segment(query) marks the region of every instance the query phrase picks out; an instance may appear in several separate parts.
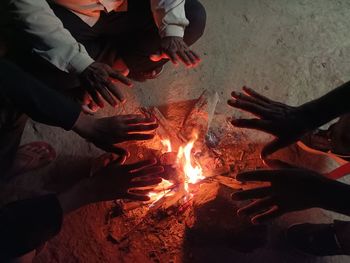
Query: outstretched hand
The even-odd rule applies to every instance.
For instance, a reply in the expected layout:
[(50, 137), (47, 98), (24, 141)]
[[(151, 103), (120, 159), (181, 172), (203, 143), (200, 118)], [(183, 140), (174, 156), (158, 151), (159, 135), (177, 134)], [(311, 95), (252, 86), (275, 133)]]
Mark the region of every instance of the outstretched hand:
[(236, 92), (232, 92), (232, 99), (228, 101), (228, 104), (233, 107), (243, 110), (257, 116), (257, 118), (251, 119), (236, 119), (231, 122), (235, 127), (253, 129), (265, 132), (275, 136), (275, 139), (264, 147), (261, 154), (263, 159), (280, 149), (289, 145), (297, 141), (303, 135), (310, 130), (308, 116), (304, 113), (300, 107), (294, 107), (268, 99), (249, 88), (243, 87), (244, 93)]
[(151, 61), (158, 61), (162, 59), (168, 59), (175, 65), (182, 63), (188, 67), (196, 67), (201, 61), (200, 57), (184, 42), (183, 38), (179, 37), (164, 37), (161, 42), (161, 49), (159, 54), (155, 54), (150, 56)]
[(105, 151), (117, 154), (121, 156), (129, 155), (127, 151), (115, 145), (127, 141), (137, 141), (153, 139), (155, 135), (154, 132), (159, 127), (154, 118), (147, 118), (142, 115), (125, 115), (109, 117), (98, 119), (87, 118), (82, 113), (74, 129), (77, 133), (84, 138), (93, 143), (99, 148)]
[(232, 195), (233, 199), (238, 201), (249, 200), (253, 199), (254, 201), (238, 210), (238, 215), (245, 215), (251, 218), (252, 223), (257, 224), (276, 217), (288, 212), (296, 211), (316, 207), (328, 209), (332, 210), (336, 208), (337, 203), (345, 201), (338, 199), (337, 193), (343, 189), (344, 185), (341, 183), (327, 178), (313, 171), (299, 168), (291, 169), (267, 170), (260, 170), (242, 173), (237, 175), (237, 180), (243, 182), (262, 182), (270, 184), (267, 186), (237, 192)]
[(150, 199), (148, 195), (149, 192), (162, 181), (161, 177), (164, 172), (164, 167), (156, 165), (156, 160), (148, 160), (126, 165), (121, 165), (119, 159), (108, 154), (105, 155), (100, 157), (100, 159), (105, 161), (104, 166), (97, 171), (91, 177), (84, 179), (67, 191), (58, 195), (58, 199), (64, 213), (68, 213), (88, 204), (104, 201), (110, 201), (118, 199), (126, 199), (140, 201), (149, 201)]
[(122, 92), (116, 83), (111, 80), (117, 81), (127, 86), (132, 86), (132, 82), (126, 77), (121, 73), (113, 69), (105, 63), (94, 62), (87, 68), (81, 73), (80, 78), (82, 86), (90, 95), (93, 100), (99, 107), (103, 108), (104, 106), (103, 99), (108, 102), (111, 106), (115, 107), (117, 105), (117, 101), (124, 102), (125, 98)]
[(142, 201), (146, 201), (151, 200), (147, 194), (147, 191), (139, 191), (138, 188), (149, 188), (158, 185), (162, 180), (161, 176), (164, 172), (164, 167), (157, 165), (157, 160), (153, 159), (126, 165), (120, 165), (119, 162), (111, 162), (105, 167), (99, 170), (94, 176), (89, 178), (90, 182), (89, 183), (91, 190), (93, 202), (106, 201), (118, 199), (126, 199)]

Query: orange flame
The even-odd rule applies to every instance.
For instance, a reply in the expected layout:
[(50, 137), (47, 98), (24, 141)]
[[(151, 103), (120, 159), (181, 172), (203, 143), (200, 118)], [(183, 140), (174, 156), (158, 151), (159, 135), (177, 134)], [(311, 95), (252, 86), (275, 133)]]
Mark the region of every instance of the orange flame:
[(201, 167), (197, 162), (193, 167), (193, 163), (195, 163), (195, 160), (192, 160), (191, 154), (194, 144), (198, 137), (198, 133), (195, 133), (192, 140), (186, 145), (183, 147), (182, 145), (179, 149), (177, 157), (177, 162), (180, 166), (184, 172), (185, 178), (184, 186), (186, 191), (189, 192), (189, 184), (195, 184), (204, 179), (203, 172)]
[(172, 147), (171, 143), (169, 139), (165, 139), (161, 140), (161, 142), (163, 146), (166, 150), (162, 152), (165, 153), (172, 152)]
[[(180, 146), (177, 156), (177, 165), (182, 171), (184, 175), (184, 188), (187, 193), (189, 193), (189, 184), (195, 184), (204, 179), (203, 172), (201, 167), (192, 157), (192, 151), (195, 142), (198, 138), (198, 134), (194, 132), (192, 140), (184, 146)], [(171, 188), (174, 184), (168, 180), (162, 179), (162, 182), (148, 194), (152, 203), (152, 205), (164, 197), (172, 196), (174, 193)], [(168, 152), (172, 152), (172, 147), (171, 143), (169, 139), (160, 140), (165, 149), (166, 147), (166, 151), (162, 153)]]

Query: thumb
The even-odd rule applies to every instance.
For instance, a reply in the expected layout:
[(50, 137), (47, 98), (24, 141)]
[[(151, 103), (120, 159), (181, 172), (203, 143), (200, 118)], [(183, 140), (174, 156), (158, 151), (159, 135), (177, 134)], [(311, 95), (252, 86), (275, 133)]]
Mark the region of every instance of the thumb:
[(113, 160), (114, 163), (119, 162), (119, 163), (123, 163), (130, 155), (130, 153), (126, 150), (122, 148), (116, 146), (112, 144), (113, 145), (107, 145), (95, 144), (95, 146), (107, 152), (108, 153), (113, 153), (120, 157), (115, 160)]
[(288, 143), (283, 141), (277, 138), (278, 139), (275, 139), (271, 142), (266, 145), (262, 150), (261, 154), (261, 158), (262, 160), (266, 160), (269, 155), (271, 155), (282, 148), (290, 144)]
[(266, 159), (262, 161), (264, 162), (264, 164), (271, 168), (276, 169), (289, 169), (298, 168), (286, 162), (280, 160), (274, 159)]
[(150, 55), (150, 60), (154, 62), (157, 62), (163, 59), (167, 59), (169, 58), (167, 54), (163, 52), (157, 52), (157, 53)]
[(92, 164), (90, 170), (90, 177), (94, 176), (95, 174), (103, 168), (111, 164), (117, 163), (115, 164), (121, 165), (125, 162), (126, 158), (126, 156), (123, 156), (117, 155), (113, 153), (105, 153), (100, 156), (93, 160), (92, 159)]

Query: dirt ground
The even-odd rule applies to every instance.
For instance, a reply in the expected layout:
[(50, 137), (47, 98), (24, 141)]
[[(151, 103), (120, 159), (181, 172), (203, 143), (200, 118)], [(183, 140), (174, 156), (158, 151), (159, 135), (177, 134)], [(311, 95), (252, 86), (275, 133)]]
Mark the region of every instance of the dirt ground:
[[(346, 0), (292, 0), (222, 0), (218, 1), (202, 0), (208, 15), (207, 28), (204, 36), (194, 47), (203, 58), (203, 62), (198, 68), (191, 70), (169, 65), (159, 79), (140, 84), (128, 91), (128, 105), (115, 111), (108, 109), (100, 114), (105, 115), (134, 112), (140, 106), (151, 106), (197, 98), (204, 90), (215, 91), (219, 94), (220, 101), (215, 113), (213, 130), (231, 135), (222, 149), (230, 149), (226, 155), (226, 161), (233, 162), (241, 170), (261, 166), (258, 156), (260, 146), (270, 138), (257, 132), (235, 130), (226, 123), (226, 117), (244, 115), (229, 108), (226, 103), (232, 90), (238, 91), (242, 85), (247, 85), (272, 98), (294, 105), (298, 105), (323, 94), (347, 80), (350, 72), (350, 2)], [(300, 222), (330, 222), (335, 218), (344, 218), (337, 215), (316, 209), (286, 215), (258, 229), (253, 229), (233, 215), (237, 205), (228, 199), (229, 190), (222, 188), (217, 198), (205, 206), (191, 211), (196, 227), (188, 228), (185, 215), (171, 216), (162, 221), (148, 223), (131, 233), (127, 240), (114, 240), (108, 235), (111, 226), (127, 227), (127, 220), (115, 219), (114, 223), (107, 222), (108, 213), (114, 206), (113, 202), (89, 206), (66, 217), (61, 233), (51, 241), (35, 262), (39, 263), (50, 262), (64, 263), (77, 262), (236, 262), (320, 262), (350, 262), (349, 257), (335, 257), (317, 258), (301, 254), (286, 245), (283, 240), (283, 231), (288, 225)], [(24, 188), (27, 195), (50, 189), (61, 190), (84, 175), (89, 160), (98, 155), (99, 151), (73, 133), (29, 122), (22, 141), (47, 140), (54, 146), (59, 154), (57, 161), (39, 175), (31, 175), (18, 181), (16, 187)], [(298, 164), (312, 164), (313, 157), (306, 155), (293, 146), (287, 153), (288, 157)], [(335, 165), (323, 159), (324, 169), (331, 169)]]

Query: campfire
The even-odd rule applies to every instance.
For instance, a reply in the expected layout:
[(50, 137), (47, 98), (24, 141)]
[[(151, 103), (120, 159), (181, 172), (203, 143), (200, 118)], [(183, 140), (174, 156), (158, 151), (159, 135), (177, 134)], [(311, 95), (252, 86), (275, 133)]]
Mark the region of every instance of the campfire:
[[(141, 159), (148, 158), (157, 158), (159, 162), (165, 169), (162, 182), (148, 193), (150, 200), (146, 202), (119, 200), (115, 201), (112, 208), (106, 217), (108, 228), (108, 240), (115, 244), (122, 244), (128, 247), (128, 242), (140, 235), (145, 238), (153, 236), (157, 239), (165, 235), (168, 240), (163, 242), (156, 247), (180, 246), (186, 229), (191, 229), (197, 222), (195, 214), (198, 209), (203, 208), (218, 198), (229, 197), (234, 190), (246, 187), (235, 180), (232, 174), (236, 166), (225, 160), (236, 160), (241, 159), (242, 152), (238, 149), (230, 152), (229, 156), (224, 156), (215, 134), (210, 132), (210, 124), (213, 117), (218, 99), (217, 94), (211, 94), (204, 92), (198, 99), (165, 106), (142, 108), (141, 112), (145, 115), (157, 119), (159, 126), (154, 139), (137, 145), (137, 152), (134, 156)], [(179, 237), (177, 241), (173, 241), (175, 237)], [(121, 228), (119, 222), (124, 222)]]
[[(174, 191), (184, 190), (185, 198), (188, 199), (192, 196), (191, 189), (191, 185), (194, 185), (205, 179), (201, 165), (196, 160), (193, 154), (193, 149), (195, 141), (198, 139), (198, 132), (194, 131), (192, 137), (193, 137), (186, 145), (180, 146), (177, 152), (173, 152), (173, 148), (170, 139), (165, 139), (161, 140), (164, 150), (162, 151), (164, 156), (176, 156), (176, 162), (172, 166), (175, 170), (178, 177), (173, 181), (163, 179), (161, 183), (153, 190), (155, 191), (149, 193), (149, 197), (151, 198), (151, 205), (153, 205), (160, 200), (165, 197), (173, 196), (175, 194)], [(168, 163), (163, 163), (166, 165)], [(178, 185), (175, 184), (178, 182)]]

